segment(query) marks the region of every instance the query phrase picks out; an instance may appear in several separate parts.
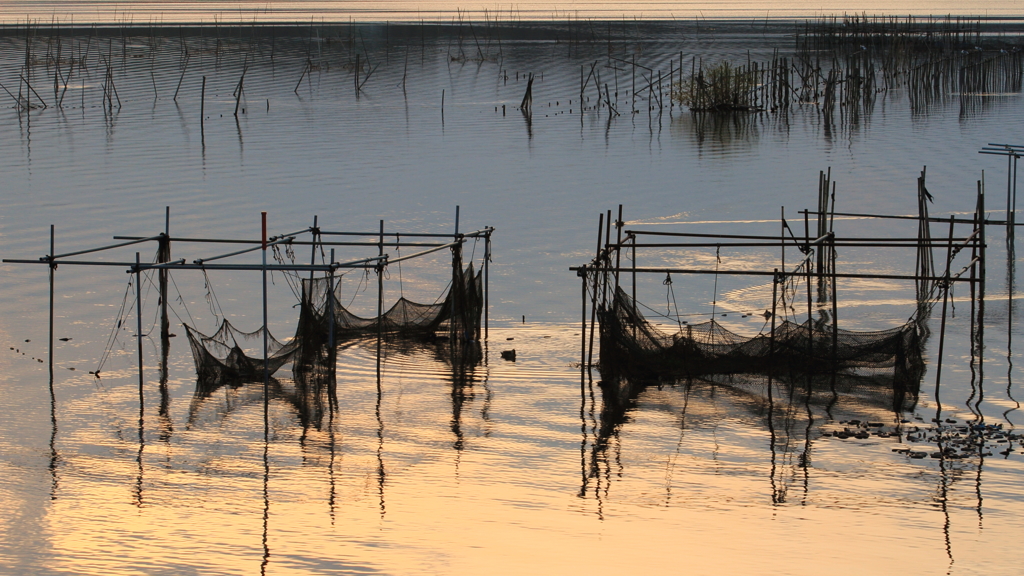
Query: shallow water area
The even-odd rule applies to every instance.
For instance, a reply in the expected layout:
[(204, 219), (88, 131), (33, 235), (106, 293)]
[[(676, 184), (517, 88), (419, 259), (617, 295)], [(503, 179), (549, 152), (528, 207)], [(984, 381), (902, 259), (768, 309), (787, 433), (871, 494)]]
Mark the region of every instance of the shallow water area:
[[(473, 230), (494, 225), (488, 334), (478, 362), (453, 362), (444, 343), (351, 340), (338, 349), (336, 398), (306, 394), (288, 366), (271, 381), (200, 387), (181, 321), (210, 333), (222, 317), (246, 331), (262, 325), (260, 274), (240, 271), (172, 272), (170, 347), (162, 375), (155, 279), (144, 275), (141, 389), (133, 289), (123, 268), (59, 266), (55, 273), (53, 377), (48, 373), (48, 280), (45, 266), (4, 264), (0, 285), (0, 492), (8, 513), (0, 517), (0, 571), (19, 574), (601, 573), (816, 574), (840, 571), (1014, 574), (1024, 471), (1019, 432), (1019, 270), (1002, 226), (989, 226), (983, 351), (972, 355), (969, 289), (955, 287), (937, 385), (940, 307), (932, 309), (920, 395), (909, 411), (894, 414), (886, 392), (849, 384), (831, 396), (742, 376), (652, 384), (620, 412), (604, 404), (599, 370), (580, 373), (586, 357), (580, 279), (568, 269), (594, 257), (597, 215), (623, 204), (625, 228), (777, 236), (780, 216), (802, 231), (800, 209), (814, 209), (818, 171), (831, 169), (839, 211), (916, 215), (916, 180), (925, 165), (934, 216), (969, 215), (984, 169), (990, 219), (1004, 217), (1006, 160), (976, 153), (989, 142), (1015, 142), (1024, 113), (1020, 92), (980, 97), (966, 111), (955, 94), (912, 107), (904, 90), (893, 89), (855, 120), (844, 111), (827, 123), (816, 105), (723, 118), (701, 117), (667, 101), (667, 77), (699, 59), (765, 60), (794, 52), (792, 35), (734, 23), (717, 29), (657, 23), (613, 26), (585, 41), (573, 25), (469, 29), (324, 26), (289, 35), (251, 28), (191, 33), (104, 30), (61, 33), (59, 73), (52, 64), (58, 45), (42, 33), (32, 43), (33, 110), (0, 107), (1, 245), (3, 258), (37, 258), (49, 252), (49, 224), (55, 225), (57, 254), (110, 243), (115, 235), (148, 236), (162, 232), (167, 205), (172, 237), (259, 237), (259, 212), (267, 211), (271, 235), (319, 225), (332, 230), (444, 233)], [(716, 316), (725, 328), (750, 337), (765, 330), (773, 283), (758, 278), (673, 275), (640, 279), (636, 294), (665, 331)], [(839, 281), (837, 314), (844, 329), (878, 330), (900, 325), (915, 311), (914, 285), (894, 280)], [(434, 302), (452, 276), (447, 251), (388, 267), (384, 299)], [(777, 249), (672, 249), (637, 265), (758, 270), (779, 266)], [(912, 272), (913, 253), (849, 248), (838, 254), (841, 271)], [(269, 329), (283, 339), (295, 332), (296, 298), (287, 279), (274, 273), (268, 288)], [(934, 458), (936, 429), (947, 443), (969, 425), (985, 424), (986, 455)], [(917, 223), (836, 216), (835, 229), (854, 236), (915, 236)], [(375, 315), (377, 277), (350, 270), (339, 279), (355, 313)], [(26, 56), (24, 35), (0, 37), (0, 83), (15, 88)], [(205, 258), (233, 249), (181, 242), (173, 246), (173, 258)], [(89, 257), (117, 261), (154, 260), (151, 243)], [(602, 106), (589, 79), (580, 108), (580, 84), (593, 65), (608, 88)], [(376, 255), (376, 246), (338, 248), (338, 260)], [(465, 259), (480, 265), (484, 244), (468, 242)], [(518, 110), (532, 74), (532, 114)], [(808, 311), (795, 299), (787, 315), (801, 322)], [(308, 262), (309, 246), (296, 246), (294, 261)], [(652, 71), (663, 72), (659, 108)], [(257, 251), (232, 261), (257, 264)]]

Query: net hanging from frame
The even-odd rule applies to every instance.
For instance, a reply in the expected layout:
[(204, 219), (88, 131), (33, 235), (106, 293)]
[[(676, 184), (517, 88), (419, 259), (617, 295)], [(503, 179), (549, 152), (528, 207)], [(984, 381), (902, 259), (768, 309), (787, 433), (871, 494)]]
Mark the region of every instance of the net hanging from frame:
[(922, 341), (923, 335), (919, 323), (913, 320), (899, 327), (881, 331), (857, 332), (839, 329), (806, 321), (797, 323), (786, 320), (775, 326), (774, 335), (762, 333), (752, 337), (746, 337), (733, 333), (714, 320), (684, 326), (673, 334), (663, 332), (650, 323), (637, 309), (636, 302), (619, 287), (610, 306), (598, 311), (600, 322), (601, 368), (620, 369), (647, 375), (671, 375), (682, 377), (745, 373), (788, 375), (833, 372), (877, 377), (886, 375), (894, 384), (916, 381), (923, 375)]

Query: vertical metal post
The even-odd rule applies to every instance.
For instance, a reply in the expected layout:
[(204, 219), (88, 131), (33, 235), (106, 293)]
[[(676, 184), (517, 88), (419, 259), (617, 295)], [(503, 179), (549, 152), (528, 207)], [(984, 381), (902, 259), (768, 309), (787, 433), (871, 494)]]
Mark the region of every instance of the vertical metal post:
[[(319, 235), (318, 220), (318, 216), (314, 214), (314, 220), (312, 230), (312, 236), (311, 257), (310, 264), (313, 265), (315, 264), (316, 252), (317, 246), (316, 242)], [(314, 279), (315, 272), (311, 270), (310, 273), (310, 280)]]
[(830, 231), (829, 248), (831, 252), (830, 257), (831, 279), (831, 295), (832, 317), (832, 360), (833, 380), (835, 377), (835, 372), (838, 368), (838, 342), (837, 289), (836, 264), (835, 235)]
[(269, 369), (268, 312), (267, 279), (267, 212), (261, 212), (262, 266), (263, 330), (263, 349), (264, 371), (264, 415), (265, 421), (268, 417), (267, 409), (269, 405)]
[(809, 224), (809, 215), (805, 210), (804, 214), (805, 234), (805, 244), (807, 251), (805, 255), (805, 267), (807, 299), (808, 329), (808, 364), (810, 367), (813, 357), (813, 311), (812, 304), (811, 275), (812, 261), (810, 253), (811, 247), (810, 243)]
[(491, 259), (491, 246), (490, 231), (488, 230), (485, 235), (484, 275), (484, 338), (487, 339), (489, 335), (489, 263)]
[(579, 274), (581, 278), (582, 311), (581, 324), (581, 376), (587, 365), (587, 307), (586, 303), (587, 297), (587, 286), (588, 280), (586, 270), (586, 265), (580, 266)]
[(1021, 158), (1017, 154), (1011, 153), (1012, 163), (1012, 200), (1008, 197), (1007, 232), (1007, 244), (1011, 252), (1013, 251), (1015, 238), (1016, 200), (1017, 174), (1017, 161)]
[(637, 264), (636, 235), (631, 235), (632, 245), (632, 264), (631, 268), (632, 282), (632, 309), (633, 317), (636, 318), (637, 281), (636, 270)]
[(780, 262), (783, 273), (786, 273), (785, 258), (785, 237), (786, 223), (784, 213), (784, 206), (780, 208), (780, 216), (781, 220), (780, 225)]
[[(461, 338), (465, 329), (461, 319), (464, 312), (464, 304), (465, 284), (462, 271), (461, 245), (453, 247), (453, 255), (452, 284), (450, 289), (452, 297), (451, 319), (449, 325), (449, 335), (451, 342), (455, 343), (455, 338)], [(454, 241), (459, 241), (460, 206), (457, 205), (455, 215)], [(457, 260), (454, 255), (458, 255)]]
[[(383, 274), (384, 268), (381, 260), (379, 259), (376, 267), (378, 278), (378, 302), (377, 313), (378, 335), (378, 348), (379, 350), (383, 329)], [(379, 220), (379, 238), (378, 245), (379, 251), (378, 255), (383, 258), (384, 250), (384, 220)], [(379, 353), (378, 355), (378, 363), (379, 361)]]
[(53, 372), (53, 360), (54, 322), (54, 292), (55, 270), (56, 266), (53, 261), (55, 246), (55, 230), (54, 225), (50, 225), (50, 232), (49, 283), (49, 334), (48, 353), (50, 381), (52, 390)]
[[(169, 272), (165, 269), (161, 268), (158, 275), (159, 279), (159, 287), (161, 302), (161, 337), (162, 343), (166, 345), (169, 339), (169, 322), (167, 305), (168, 297), (168, 276)], [(169, 230), (170, 206), (165, 206), (165, 228), (163, 238), (161, 238), (159, 245), (158, 262), (163, 263), (170, 262), (171, 248)]]
[(1006, 156), (1008, 157), (1007, 188), (1006, 211), (1006, 223), (1007, 229), (1006, 234), (1007, 242), (1010, 242), (1013, 235), (1013, 225), (1011, 219), (1012, 207), (1013, 173), (1014, 155), (1012, 151)]
[(328, 341), (329, 347), (329, 354), (333, 355), (335, 344), (335, 329), (334, 306), (334, 269), (333, 265), (335, 261), (335, 250), (333, 247), (330, 252), (330, 260), (331, 268), (329, 274), (327, 297), (327, 306), (329, 329), (329, 337)]
[[(616, 251), (615, 270), (614, 274), (615, 278), (615, 289), (616, 295), (619, 288), (619, 270), (621, 262), (621, 251), (623, 220), (622, 222), (623, 212), (623, 207), (620, 203), (618, 207), (618, 216), (615, 224), (617, 232), (616, 243)], [(613, 299), (615, 296), (613, 293)]]
[[(587, 366), (589, 367), (592, 363), (592, 357), (595, 327), (597, 320), (596, 316), (597, 308), (597, 303), (599, 270), (594, 270), (593, 291), (591, 301), (591, 318), (589, 342), (589, 348), (587, 358)], [(600, 213), (597, 240), (596, 255), (594, 260), (596, 268), (600, 269), (601, 265), (601, 238), (604, 226), (604, 213)]]
[(774, 366), (775, 336), (777, 309), (777, 291), (780, 280), (779, 275), (779, 269), (775, 268), (773, 275), (773, 284), (771, 318), (771, 326), (769, 346), (769, 365), (768, 369), (769, 381), (769, 389), (771, 385), (772, 375), (774, 372)]
[(136, 252), (135, 276), (136, 290), (137, 340), (139, 367), (139, 384), (140, 406), (143, 399), (143, 359), (142, 336), (142, 316), (141, 279), (140, 254)]
[(936, 362), (935, 398), (937, 405), (937, 413), (936, 418), (940, 418), (942, 409), (939, 395), (940, 391), (940, 386), (942, 366), (942, 360), (944, 348), (944, 341), (947, 313), (948, 300), (950, 281), (950, 269), (952, 254), (954, 223), (954, 218), (951, 214), (950, 219), (945, 270), (942, 278), (943, 302), (940, 326), (940, 334), (939, 345)]
[(609, 277), (608, 268), (611, 264), (609, 248), (611, 225), (612, 224), (611, 219), (612, 214), (611, 210), (607, 210), (607, 213), (605, 227), (605, 249), (604, 249), (602, 266), (605, 270), (603, 274), (602, 285), (602, 307), (607, 307), (607, 302), (608, 278)]

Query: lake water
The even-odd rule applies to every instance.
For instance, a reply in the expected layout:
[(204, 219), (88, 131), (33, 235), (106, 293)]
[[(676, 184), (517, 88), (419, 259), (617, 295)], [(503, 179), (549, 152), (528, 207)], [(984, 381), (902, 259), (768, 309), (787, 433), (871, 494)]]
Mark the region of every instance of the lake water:
[(231, 2), (203, 0), (148, 0), (125, 2), (94, 0), (49, 1), (45, 0), (9, 0), (0, 7), (0, 24), (23, 23), (27, 20), (49, 23), (54, 20), (64, 23), (158, 23), (234, 22), (253, 23), (321, 21), (332, 22), (432, 21), (448, 22), (462, 14), (463, 18), (500, 20), (633, 19), (701, 20), (727, 18), (747, 20), (815, 17), (825, 15), (860, 14), (881, 15), (1019, 17), (1021, 12), (1020, 0), (989, 0), (967, 3), (944, 0), (933, 1), (913, 0), (897, 5), (877, 0), (807, 2), (803, 1), (771, 2), (760, 0), (719, 0), (709, 3), (643, 1), (605, 2), (594, 0), (575, 0), (567, 2), (463, 3), (440, 0), (359, 0), (340, 2), (336, 0), (278, 0), (266, 2), (243, 1)]
[[(650, 387), (621, 419), (603, 409), (597, 370), (580, 379), (580, 280), (568, 269), (592, 258), (597, 215), (622, 203), (627, 227), (704, 232), (778, 234), (780, 209), (795, 223), (800, 209), (815, 209), (818, 171), (831, 169), (840, 211), (915, 215), (917, 176), (926, 165), (932, 215), (969, 214), (984, 171), (990, 219), (1005, 216), (1005, 159), (976, 153), (989, 142), (1018, 142), (1024, 107), (1020, 93), (988, 94), (964, 110), (955, 94), (913, 108), (902, 89), (883, 95), (855, 122), (844, 112), (828, 127), (817, 105), (717, 121), (627, 96), (635, 82), (632, 63), (666, 73), (694, 60), (762, 61), (794, 51), (792, 28), (734, 23), (576, 23), (572, 25), (316, 26), (297, 29), (87, 30), (60, 33), (61, 52), (86, 62), (53, 78), (57, 36), (42, 32), (31, 42), (33, 100), (49, 106), (20, 112), (6, 93), (0, 111), (0, 249), (4, 258), (36, 258), (49, 252), (49, 225), (55, 225), (57, 254), (112, 242), (111, 236), (159, 234), (169, 205), (171, 236), (259, 238), (260, 212), (267, 211), (271, 235), (304, 229), (317, 217), (324, 229), (417, 233), (451, 233), (458, 205), (461, 231), (494, 226), (488, 337), (480, 365), (453, 368), (433, 347), (384, 345), (379, 368), (376, 342), (357, 342), (339, 352), (337, 409), (319, 411), (296, 395), (288, 368), (281, 371), (268, 404), (266, 436), (262, 382), (197, 394), (194, 364), (178, 318), (211, 333), (222, 316), (246, 331), (262, 325), (261, 284), (255, 272), (175, 272), (170, 301), (173, 324), (166, 383), (160, 383), (156, 292), (147, 287), (143, 316), (144, 386), (140, 405), (133, 294), (122, 268), (58, 267), (52, 397), (47, 360), (48, 284), (45, 266), (4, 264), (0, 292), (0, 572), (15, 574), (269, 574), (669, 573), (816, 574), (829, 572), (1015, 574), (1022, 521), (1024, 462), (1019, 440), (992, 444), (992, 456), (956, 460), (906, 457), (906, 435), (855, 440), (826, 435), (852, 419), (929, 428), (932, 417), (999, 426), (1012, 433), (1020, 419), (1019, 273), (1001, 227), (990, 227), (982, 373), (971, 359), (969, 291), (956, 287), (944, 345), (940, 408), (935, 385), (938, 338), (929, 339), (921, 395), (913, 410), (896, 416), (873, 399), (850, 396), (830, 409), (791, 398), (769, 406), (758, 390), (728, 383)], [(663, 312), (673, 296), (680, 311), (702, 320), (714, 308), (732, 330), (753, 336), (771, 299), (771, 282), (676, 276), (669, 294), (660, 276), (641, 283), (640, 300)], [(913, 288), (897, 281), (839, 282), (839, 316), (845, 329), (870, 330), (898, 326), (914, 312)], [(450, 277), (445, 256), (435, 255), (387, 271), (385, 297), (434, 301)], [(839, 255), (840, 270), (904, 273), (914, 270), (906, 253), (849, 249)], [(282, 276), (269, 286), (269, 328), (280, 337), (295, 330), (295, 298)], [(25, 50), (24, 31), (0, 38), (0, 82), (16, 96)], [(915, 236), (917, 224), (836, 218), (837, 231), (855, 236)], [(620, 117), (579, 98), (580, 72), (594, 64)], [(352, 272), (342, 278), (357, 313), (375, 310), (375, 282)], [(722, 252), (722, 267), (773, 268), (777, 252)], [(661, 262), (682, 266), (715, 266), (714, 249), (663, 254)], [(93, 256), (113, 261), (153, 260), (155, 247), (144, 245)], [(233, 248), (174, 243), (174, 258), (207, 257)], [(518, 111), (530, 73), (534, 75), (532, 117)], [(338, 252), (338, 260), (376, 255), (356, 248)], [(355, 54), (361, 57), (362, 90), (354, 89)], [(480, 264), (483, 244), (469, 244), (466, 255)], [(104, 104), (104, 88), (113, 83), (117, 101)], [(242, 98), (232, 96), (245, 70)], [(938, 307), (928, 325), (938, 332)], [(499, 357), (514, 347), (516, 362)]]

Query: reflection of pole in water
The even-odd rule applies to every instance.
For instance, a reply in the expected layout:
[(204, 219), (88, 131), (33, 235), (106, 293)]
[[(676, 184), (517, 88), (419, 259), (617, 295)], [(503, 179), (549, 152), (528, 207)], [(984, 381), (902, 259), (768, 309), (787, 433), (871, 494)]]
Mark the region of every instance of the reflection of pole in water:
[[(581, 362), (580, 373), (581, 378), (580, 383), (580, 391), (581, 401), (579, 413), (581, 424), (580, 465), (581, 463), (581, 486), (577, 496), (585, 499), (588, 487), (588, 477), (586, 449), (588, 444), (589, 437), (586, 418), (587, 397), (586, 392), (586, 374), (583, 362)], [(584, 341), (583, 347), (584, 353), (586, 348), (585, 343), (585, 329), (583, 329)], [(584, 317), (585, 315), (585, 287), (586, 285), (584, 280)]]
[(264, 426), (263, 474), (262, 493), (263, 499), (262, 522), (262, 541), (263, 553), (260, 572), (261, 576), (265, 576), (270, 556), (268, 537), (269, 513), (269, 478), (270, 474), (269, 455), (269, 404), (267, 394), (264, 394), (264, 408), (263, 412)]
[(263, 399), (264, 443), (263, 460), (264, 471), (263, 482), (263, 531), (262, 535), (263, 557), (261, 564), (261, 575), (265, 575), (270, 555), (268, 541), (269, 498), (268, 488), (270, 471), (269, 460), (269, 389), (268, 326), (267, 277), (267, 212), (261, 212), (262, 240), (262, 279), (263, 301), (263, 348), (264, 370)]
[(375, 411), (378, 426), (377, 431), (378, 438), (377, 459), (378, 486), (380, 511), (382, 519), (385, 514), (385, 510), (384, 487), (386, 478), (386, 474), (383, 459), (384, 431), (384, 426), (381, 413), (382, 395), (382, 367), (381, 363), (382, 349), (382, 341), (381, 334), (378, 333), (376, 356), (376, 379), (377, 391)]
[(140, 252), (136, 252), (135, 282), (136, 294), (137, 337), (139, 368), (139, 385), (138, 389), (139, 399), (139, 412), (138, 429), (139, 447), (137, 455), (137, 465), (138, 471), (135, 491), (135, 505), (142, 506), (143, 464), (144, 448), (145, 444), (144, 437), (144, 379), (142, 337), (142, 322), (141, 318), (142, 308), (141, 283)]
[[(1007, 409), (1002, 415), (1012, 427), (1013, 423), (1008, 418), (1009, 413), (1019, 409), (1020, 403), (1012, 397), (1012, 375), (1013, 371), (1012, 352), (1012, 336), (1014, 323), (1013, 320), (1015, 309), (1014, 289), (1015, 279), (1015, 248), (1013, 239), (1009, 239), (1007, 246), (1008, 250), (1007, 255), (1007, 286), (1008, 290), (1007, 329), (1007, 382), (1006, 393), (1008, 398), (1014, 403), (1014, 407)], [(1014, 170), (1016, 171), (1016, 157), (1015, 155)], [(1015, 182), (1014, 184), (1014, 197), (1015, 195)]]
[(335, 464), (336, 454), (336, 440), (334, 424), (335, 410), (335, 399), (332, 392), (332, 397), (328, 405), (329, 413), (328, 429), (329, 449), (329, 467), (328, 471), (329, 485), (329, 511), (332, 527), (335, 523), (336, 499)]
[(54, 254), (55, 234), (53, 225), (51, 225), (50, 230), (49, 294), (49, 335), (48, 354), (49, 358), (48, 365), (48, 385), (50, 397), (51, 434), (50, 443), (50, 458), (49, 469), (52, 477), (51, 486), (51, 499), (55, 499), (58, 486), (57, 466), (59, 461), (59, 455), (56, 449), (57, 423), (53, 365), (54, 317), (54, 282), (55, 266), (52, 261)]
[(940, 472), (939, 499), (940, 506), (943, 514), (943, 533), (946, 552), (949, 559), (949, 567), (950, 571), (955, 561), (952, 552), (950, 527), (951, 529), (951, 521), (948, 506), (948, 499), (949, 479), (943, 440), (940, 432), (938, 443), (939, 450), (942, 455), (939, 459)]
[(684, 404), (680, 414), (679, 429), (679, 435), (676, 446), (675, 452), (669, 460), (666, 467), (666, 493), (665, 504), (667, 507), (670, 503), (672, 492), (673, 475), (676, 462), (681, 451), (681, 447), (685, 436), (686, 425), (685, 421), (689, 398), (692, 386), (692, 379), (687, 379), (684, 391)]

